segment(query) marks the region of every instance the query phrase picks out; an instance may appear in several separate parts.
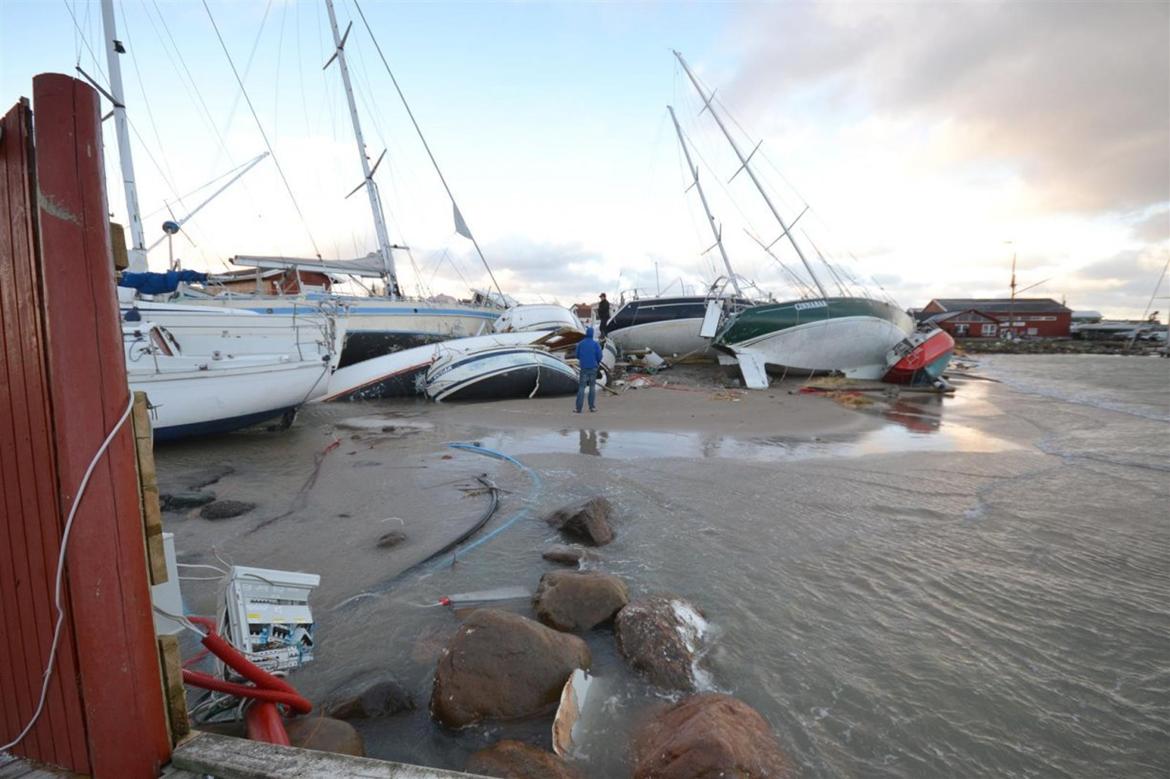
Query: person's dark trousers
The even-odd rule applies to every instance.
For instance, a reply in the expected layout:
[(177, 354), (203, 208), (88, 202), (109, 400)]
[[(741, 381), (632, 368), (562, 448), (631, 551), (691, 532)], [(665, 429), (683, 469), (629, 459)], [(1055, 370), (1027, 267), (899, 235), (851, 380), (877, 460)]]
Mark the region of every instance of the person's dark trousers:
[(596, 410), (596, 405), (595, 400), (596, 390), (597, 368), (585, 369), (580, 371), (579, 384), (576, 399), (576, 411), (580, 412), (582, 409), (587, 387), (588, 387), (588, 400), (590, 410)]

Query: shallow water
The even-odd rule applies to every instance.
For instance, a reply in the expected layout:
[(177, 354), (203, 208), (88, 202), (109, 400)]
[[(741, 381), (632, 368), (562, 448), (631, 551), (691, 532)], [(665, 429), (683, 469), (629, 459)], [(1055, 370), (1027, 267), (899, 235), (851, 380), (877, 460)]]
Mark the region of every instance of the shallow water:
[[(433, 726), (425, 711), (434, 664), (459, 617), (436, 603), (440, 595), (519, 585), (532, 590), (544, 569), (539, 550), (558, 539), (537, 517), (574, 497), (602, 492), (615, 504), (617, 540), (601, 550), (596, 566), (626, 578), (634, 595), (669, 592), (691, 599), (711, 622), (704, 665), (714, 688), (735, 694), (761, 711), (804, 776), (1165, 776), (1170, 769), (1170, 460), (1170, 364), (1154, 359), (1105, 357), (998, 357), (982, 361), (981, 372), (1004, 383), (967, 381), (954, 399), (910, 398), (866, 411), (881, 418), (879, 429), (852, 437), (779, 439), (605, 429), (604, 412), (569, 430), (449, 428), (434, 406), (363, 404), (314, 410), (299, 422), (301, 447), (321, 442), (340, 419), (387, 412), (417, 420), (398, 450), (369, 447), (378, 462), (427, 466), (418, 478), (437, 481), (439, 465), (475, 471), (482, 463), (508, 492), (486, 532), (513, 523), (451, 564), (434, 565), (381, 588), (375, 564), (358, 554), (318, 555), (313, 568), (336, 583), (320, 609), (319, 658), (293, 680), (316, 700), (358, 669), (390, 670), (416, 693), (419, 712), (359, 724), (370, 755), (460, 769), (469, 753), (504, 736), (549, 746), (549, 717), (449, 731)], [(663, 697), (626, 668), (607, 629), (588, 634), (596, 674), (573, 759), (590, 777), (624, 776), (629, 773), (628, 733)], [(431, 459), (456, 437), (517, 456), (522, 468), (464, 451), (441, 465)], [(325, 471), (314, 489), (316, 506), (328, 505), (340, 489)], [(223, 443), (196, 447), (174, 459), (205, 457)], [(529, 615), (523, 599), (496, 604)], [(338, 549), (348, 549), (344, 525), (336, 530)], [(285, 539), (274, 536), (286, 559), (295, 556)], [(338, 607), (347, 598), (365, 590), (376, 594)], [(351, 429), (382, 431), (368, 420)]]

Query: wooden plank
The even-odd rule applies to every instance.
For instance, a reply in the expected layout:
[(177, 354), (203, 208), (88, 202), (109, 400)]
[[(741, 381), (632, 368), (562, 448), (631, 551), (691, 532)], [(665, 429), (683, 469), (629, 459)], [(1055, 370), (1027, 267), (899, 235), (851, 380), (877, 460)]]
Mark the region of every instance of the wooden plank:
[(190, 733), (190, 724), (188, 715), (186, 691), (182, 679), (182, 661), (178, 637), (172, 635), (158, 637), (158, 646), (166, 699), (169, 727), (172, 745), (176, 744)]
[[(32, 144), (31, 113), (25, 100), (4, 117), (0, 151), (0, 303), (2, 314), (4, 381), (0, 383), (0, 406), (9, 410), (7, 427), (0, 427), (0, 482), (3, 486), (9, 561), (0, 573), (0, 594), (5, 625), (9, 625), (7, 646), (0, 644), (0, 666), (8, 670), (0, 704), (5, 712), (3, 742), (15, 738), (35, 711), (55, 620), (52, 597), (61, 533), (55, 451), (47, 375), (47, 346), (41, 289), (34, 154)], [(71, 624), (66, 620), (42, 715), (17, 752), (82, 771), (89, 770), (80, 694), (77, 684)]]
[(152, 429), (146, 393), (134, 392), (133, 422), (144, 528), (148, 568), (151, 586), (165, 583), (168, 579), (162, 535), (163, 530), (159, 498), (159, 489), (153, 451)]
[(361, 777), (365, 779), (464, 779), (475, 775), (434, 768), (275, 745), (196, 731), (195, 735), (175, 749), (172, 762), (178, 768), (196, 773), (213, 775), (219, 779), (283, 779), (294, 776), (300, 779), (333, 779), (337, 777)]
[[(33, 91), (37, 117), (34, 135), (38, 154), (39, 212), (46, 325), (52, 340), (48, 351), (51, 400), (56, 430), (61, 505), (71, 505), (83, 475), (105, 437), (119, 424), (130, 402), (113, 277), (105, 197), (98, 98), (94, 89), (65, 75), (43, 74), (34, 78)], [(68, 553), (69, 593), (92, 774), (96, 777), (155, 777), (170, 753), (161, 676), (153, 626), (133, 432), (129, 424), (122, 424), (104, 456), (97, 460), (84, 497), (80, 500)]]

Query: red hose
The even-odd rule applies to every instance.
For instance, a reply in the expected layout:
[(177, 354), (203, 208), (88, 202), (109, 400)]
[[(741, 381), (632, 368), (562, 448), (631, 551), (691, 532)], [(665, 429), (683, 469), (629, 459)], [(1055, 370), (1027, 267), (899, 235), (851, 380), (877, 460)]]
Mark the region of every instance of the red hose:
[(248, 707), (245, 713), (246, 734), (249, 739), (279, 745), (290, 746), (291, 742), (275, 704), (263, 702), (258, 702)]
[(183, 669), (183, 683), (215, 691), (266, 702), (283, 704), (299, 714), (308, 714), (312, 708), (311, 703), (295, 692), (255, 687), (226, 681), (201, 672)]
[(298, 693), (290, 684), (258, 667), (218, 634), (215, 621), (205, 617), (191, 616), (190, 620), (207, 628), (207, 633), (201, 641), (206, 649), (255, 686), (231, 682), (197, 671), (183, 668), (183, 683), (256, 701), (248, 710), (246, 715), (249, 738), (288, 746), (288, 737), (275, 704), (282, 704), (297, 714), (308, 714), (312, 709), (312, 704)]

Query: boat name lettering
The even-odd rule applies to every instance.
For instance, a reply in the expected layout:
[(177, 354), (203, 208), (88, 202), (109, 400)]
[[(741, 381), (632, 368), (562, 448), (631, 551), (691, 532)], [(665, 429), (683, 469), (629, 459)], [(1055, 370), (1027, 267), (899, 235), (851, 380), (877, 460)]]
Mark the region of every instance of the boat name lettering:
[(804, 310), (816, 308), (825, 308), (829, 306), (825, 300), (813, 300), (809, 301), (798, 302), (794, 304), (794, 310)]

